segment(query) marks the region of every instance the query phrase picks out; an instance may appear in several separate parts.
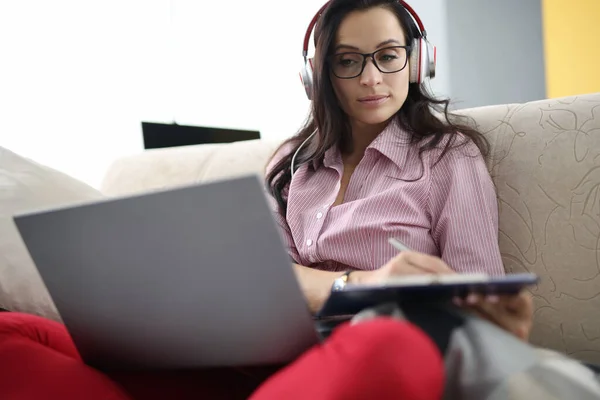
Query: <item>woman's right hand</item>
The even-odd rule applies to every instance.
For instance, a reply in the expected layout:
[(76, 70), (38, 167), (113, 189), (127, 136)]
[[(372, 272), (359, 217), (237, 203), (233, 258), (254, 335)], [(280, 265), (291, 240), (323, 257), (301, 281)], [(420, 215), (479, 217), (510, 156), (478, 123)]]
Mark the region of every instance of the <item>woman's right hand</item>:
[[(455, 299), (458, 305), (470, 310), (523, 340), (527, 341), (532, 327), (533, 311), (533, 303), (530, 295), (526, 291), (514, 296), (504, 296), (497, 300), (491, 300), (497, 296), (489, 298), (478, 296), (468, 296), (466, 301)], [(406, 251), (399, 254), (379, 269), (372, 271), (354, 271), (349, 276), (349, 281), (355, 284), (374, 284), (381, 283), (390, 277), (396, 276), (432, 274), (457, 274), (444, 261), (437, 257), (415, 252)]]
[(437, 257), (417, 252), (410, 251), (406, 251), (400, 253), (379, 269), (371, 271), (355, 271), (350, 274), (349, 281), (355, 284), (372, 284), (380, 283), (393, 276), (433, 274), (455, 274), (456, 272), (449, 267), (443, 260)]

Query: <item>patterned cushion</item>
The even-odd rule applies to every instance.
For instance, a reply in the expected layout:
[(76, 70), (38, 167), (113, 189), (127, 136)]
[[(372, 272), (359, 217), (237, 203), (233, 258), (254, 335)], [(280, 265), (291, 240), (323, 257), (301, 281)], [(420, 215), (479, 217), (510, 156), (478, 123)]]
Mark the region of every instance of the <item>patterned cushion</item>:
[(496, 185), (499, 199), (500, 245), (506, 269), (511, 272), (530, 271), (541, 275), (541, 283), (532, 290), (536, 304), (535, 321), (532, 342), (537, 345), (558, 350), (574, 357), (592, 362), (600, 363), (600, 232), (600, 93), (589, 95), (511, 105), (494, 106), (461, 111), (475, 120), (480, 129), (486, 133), (493, 146), (489, 167)]

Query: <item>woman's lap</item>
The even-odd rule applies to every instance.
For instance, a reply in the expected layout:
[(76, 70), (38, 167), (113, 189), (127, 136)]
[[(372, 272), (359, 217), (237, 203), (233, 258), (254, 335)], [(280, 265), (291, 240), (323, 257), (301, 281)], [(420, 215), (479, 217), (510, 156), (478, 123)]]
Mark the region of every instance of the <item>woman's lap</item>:
[(302, 399), (307, 395), (314, 400), (330, 400), (347, 398), (349, 392), (353, 398), (365, 398), (376, 393), (380, 399), (395, 398), (402, 394), (410, 394), (413, 399), (431, 399), (441, 395), (443, 384), (443, 361), (436, 347), (426, 335), (410, 324), (383, 318), (353, 327), (347, 325), (339, 327), (326, 342), (309, 350), (295, 362), (283, 368), (269, 367), (209, 369), (188, 371), (112, 372), (103, 373), (83, 364), (64, 325), (35, 316), (16, 313), (1, 313), (0, 318), (0, 393), (10, 394), (10, 399), (28, 399), (51, 393), (53, 397), (65, 399), (162, 399), (167, 398), (190, 399), (194, 398), (245, 399), (251, 396), (253, 400), (279, 399), (283, 396), (287, 399)]
[(250, 368), (245, 372), (232, 368), (216, 368), (212, 369), (175, 371), (123, 372), (109, 373), (110, 378), (121, 386), (133, 399), (157, 399), (174, 398), (183, 400), (192, 399), (196, 400), (200, 398), (229, 400), (238, 399), (246, 399), (271, 375), (278, 369), (274, 368)]
[(0, 391), (6, 399), (28, 399), (39, 398), (50, 393), (55, 398), (69, 399), (84, 398), (90, 393), (97, 393), (101, 399), (128, 399), (123, 391), (106, 376), (82, 363), (66, 331), (60, 324), (33, 316), (11, 313), (2, 313), (0, 328)]
[(63, 399), (75, 398), (100, 399), (162, 399), (171, 397), (181, 399), (193, 398), (198, 399), (200, 393), (207, 398), (232, 399), (246, 399), (276, 368), (251, 368), (244, 370), (229, 368), (195, 371), (102, 372), (84, 365), (66, 329), (62, 324), (32, 315), (17, 313), (2, 313), (0, 328), (0, 355), (1, 365), (8, 367), (0, 369), (0, 393), (11, 394), (10, 398), (31, 399), (42, 393), (50, 393)]

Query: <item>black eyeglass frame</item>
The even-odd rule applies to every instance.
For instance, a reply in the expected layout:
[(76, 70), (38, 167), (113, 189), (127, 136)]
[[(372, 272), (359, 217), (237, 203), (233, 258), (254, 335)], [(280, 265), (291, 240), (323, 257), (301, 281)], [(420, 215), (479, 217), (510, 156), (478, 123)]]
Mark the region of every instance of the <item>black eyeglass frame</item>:
[[(353, 79), (361, 75), (364, 71), (365, 65), (366, 67), (367, 58), (371, 58), (375, 67), (382, 73), (387, 74), (396, 73), (401, 71), (405, 69), (408, 64), (408, 60), (413, 46), (407, 45), (403, 46), (397, 45), (399, 46), (391, 46), (379, 49), (373, 52), (369, 53), (349, 52), (337, 53), (329, 56), (327, 60), (329, 64), (329, 67), (334, 75), (335, 76), (340, 79)], [(338, 56), (349, 55), (347, 54), (361, 55), (363, 58), (362, 66), (358, 74), (350, 77), (341, 77), (336, 74), (332, 65), (332, 61), (334, 57), (340, 57)], [(406, 57), (404, 65), (400, 69), (393, 71), (382, 71), (377, 62), (375, 58), (375, 54), (385, 50), (394, 49), (398, 48), (404, 48), (406, 53)]]

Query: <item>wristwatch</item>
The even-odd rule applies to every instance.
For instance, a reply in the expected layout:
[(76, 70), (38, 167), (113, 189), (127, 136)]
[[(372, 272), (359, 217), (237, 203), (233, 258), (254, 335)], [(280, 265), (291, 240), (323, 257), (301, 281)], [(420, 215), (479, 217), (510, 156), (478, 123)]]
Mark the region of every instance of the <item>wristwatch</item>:
[(352, 271), (347, 271), (340, 277), (334, 280), (334, 282), (332, 286), (331, 291), (334, 292), (343, 290), (347, 283), (349, 278), (349, 275), (354, 271), (350, 270)]

